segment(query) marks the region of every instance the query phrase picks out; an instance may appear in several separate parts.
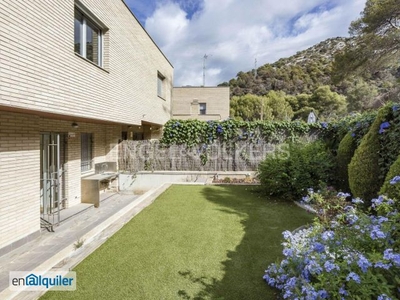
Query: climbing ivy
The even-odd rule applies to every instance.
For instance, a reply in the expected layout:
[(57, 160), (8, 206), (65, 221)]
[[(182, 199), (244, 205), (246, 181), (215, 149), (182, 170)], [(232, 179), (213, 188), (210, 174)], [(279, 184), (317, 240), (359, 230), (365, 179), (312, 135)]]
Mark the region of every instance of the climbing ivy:
[(328, 128), (322, 123), (307, 124), (301, 121), (284, 121), (280, 122), (260, 121), (254, 121), (252, 122), (229, 119), (221, 121), (178, 120), (172, 119), (165, 124), (163, 136), (161, 141), (165, 146), (176, 144), (185, 144), (190, 147), (201, 144), (207, 145), (212, 143), (217, 140), (221, 142), (228, 143), (234, 142), (240, 140), (246, 140), (252, 143), (258, 143), (262, 141), (273, 142), (282, 142), (288, 138), (292, 141), (297, 139), (301, 136), (312, 131), (317, 132)]

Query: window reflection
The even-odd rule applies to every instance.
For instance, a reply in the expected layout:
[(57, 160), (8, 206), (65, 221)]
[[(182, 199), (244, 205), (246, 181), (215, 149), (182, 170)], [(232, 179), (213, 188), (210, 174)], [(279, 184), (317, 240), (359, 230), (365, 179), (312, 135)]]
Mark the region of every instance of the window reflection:
[(102, 55), (101, 34), (102, 33), (100, 29), (86, 18), (82, 13), (76, 9), (75, 11), (74, 28), (74, 52), (78, 53), (87, 59), (100, 66), (102, 63), (101, 59)]

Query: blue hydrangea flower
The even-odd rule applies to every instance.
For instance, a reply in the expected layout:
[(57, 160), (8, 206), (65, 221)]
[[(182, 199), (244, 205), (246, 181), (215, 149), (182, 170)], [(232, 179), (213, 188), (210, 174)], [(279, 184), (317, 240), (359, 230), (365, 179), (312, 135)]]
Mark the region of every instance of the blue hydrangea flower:
[(329, 261), (326, 261), (324, 265), (324, 269), (325, 268), (327, 272), (330, 272), (334, 270), (340, 270), (339, 266)]
[(374, 208), (375, 208), (381, 205), (384, 201), (384, 200), (383, 196), (380, 196), (376, 199), (372, 199), (371, 201), (373, 209)]
[(339, 290), (339, 294), (344, 296), (348, 295), (348, 293), (344, 287), (343, 285)]
[(283, 255), (287, 257), (291, 257), (295, 254), (294, 253), (293, 249), (284, 248), (286, 249), (283, 250)]
[(390, 182), (391, 186), (392, 185), (396, 184), (400, 182), (400, 176), (395, 176)]
[(320, 274), (323, 270), (322, 268), (316, 261), (312, 260), (306, 265), (308, 266), (304, 267), (312, 274)]
[(374, 267), (377, 268), (381, 268), (387, 270), (389, 270), (392, 265), (390, 263), (388, 264), (382, 262), (378, 262), (374, 264)]
[(360, 257), (357, 263), (360, 268), (361, 268), (362, 272), (366, 273), (369, 267), (373, 266), (372, 265), (368, 260), (367, 258), (366, 258), (362, 255), (360, 255)]
[(382, 257), (386, 260), (392, 261), (396, 266), (400, 266), (400, 254), (398, 253), (393, 253), (393, 249), (386, 249), (384, 252), (384, 257)]
[(346, 198), (350, 196), (351, 196), (350, 193), (339, 192), (337, 195), (337, 197), (342, 198)]
[(323, 126), (321, 127), (325, 129), (328, 128), (328, 123), (326, 122), (321, 122), (320, 125)]
[(317, 293), (319, 297), (323, 299), (327, 299), (329, 296), (326, 290), (323, 289), (323, 290), (318, 291)]
[(383, 216), (378, 216), (376, 220), (377, 220), (378, 224), (381, 224), (388, 221), (389, 219), (388, 218)]
[(358, 220), (358, 216), (355, 214), (347, 214), (346, 217), (346, 221), (351, 225), (352, 225)]
[(385, 129), (388, 129), (390, 127), (390, 123), (388, 122), (384, 122), (382, 123), (381, 123), (379, 131), (379, 134), (381, 134), (385, 132)]
[(392, 299), (385, 294), (382, 294), (378, 296), (377, 299), (378, 300), (390, 300)]
[(319, 253), (321, 253), (325, 251), (325, 246), (322, 244), (318, 242), (317, 241), (314, 245), (313, 250)]
[(363, 200), (359, 198), (354, 198), (356, 199), (352, 199), (352, 203), (357, 204), (362, 204), (365, 202)]
[(220, 125), (218, 125), (217, 128), (217, 130), (216, 130), (218, 134), (222, 134), (223, 132), (223, 127)]
[(291, 238), (292, 237), (292, 233), (289, 231), (287, 230), (282, 233), (285, 240), (286, 239), (287, 240)]
[(324, 232), (323, 233), (321, 236), (322, 240), (327, 241), (333, 239), (335, 234), (334, 233), (333, 231), (329, 230)]
[(273, 287), (275, 286), (276, 282), (276, 280), (272, 277), (267, 274), (266, 273), (263, 277), (263, 278), (268, 284), (269, 285)]
[(289, 278), (286, 282), (285, 287), (288, 288), (293, 289), (296, 285), (297, 280), (296, 277), (293, 277)]
[(354, 281), (357, 283), (361, 283), (361, 279), (360, 279), (359, 275), (355, 274), (357, 273), (351, 272), (350, 272), (348, 276), (346, 278), (347, 281), (353, 280)]
[(376, 239), (381, 239), (386, 238), (386, 237), (385, 233), (381, 231), (379, 226), (378, 225), (374, 225), (373, 227), (372, 225), (372, 229), (370, 233), (370, 237), (375, 240)]
[(391, 259), (394, 265), (397, 265), (395, 266), (400, 267), (400, 254), (393, 254), (392, 257), (392, 259)]

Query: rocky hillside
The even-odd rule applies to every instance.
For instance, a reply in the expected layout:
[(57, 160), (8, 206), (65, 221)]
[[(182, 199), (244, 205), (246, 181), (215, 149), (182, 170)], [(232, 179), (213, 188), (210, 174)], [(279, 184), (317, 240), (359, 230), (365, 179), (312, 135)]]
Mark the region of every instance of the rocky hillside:
[[(332, 91), (335, 91), (341, 94), (346, 94), (346, 90), (351, 83), (349, 82), (343, 82), (334, 84), (332, 80), (332, 68), (335, 55), (344, 50), (346, 46), (351, 47), (356, 41), (352, 38), (344, 38), (340, 37), (328, 39), (303, 51), (301, 51), (290, 57), (281, 59), (274, 63), (270, 64), (266, 64), (258, 68), (256, 72), (253, 70), (246, 72), (239, 72), (235, 78), (219, 85), (230, 86), (232, 96), (238, 96), (248, 94), (264, 95), (271, 90), (280, 90), (285, 92), (286, 94), (295, 95), (302, 93), (311, 94), (318, 86), (325, 85), (329, 85)], [(381, 78), (382, 74), (375, 74), (375, 79), (372, 75), (368, 80), (372, 85), (378, 86), (382, 85)], [(386, 81), (388, 76), (387, 71), (384, 75)]]

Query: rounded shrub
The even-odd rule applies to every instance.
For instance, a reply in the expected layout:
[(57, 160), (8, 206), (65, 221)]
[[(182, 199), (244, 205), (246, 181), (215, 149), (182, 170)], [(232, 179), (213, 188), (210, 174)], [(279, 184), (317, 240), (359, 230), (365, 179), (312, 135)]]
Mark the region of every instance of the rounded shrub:
[(357, 147), (356, 141), (353, 137), (351, 131), (344, 136), (339, 145), (336, 158), (337, 178), (337, 184), (339, 189), (346, 192), (350, 191), (349, 183), (348, 178), (348, 166), (352, 158)]
[(390, 198), (396, 199), (400, 201), (400, 183), (395, 180), (392, 180), (397, 177), (395, 176), (400, 176), (400, 154), (397, 159), (392, 165), (390, 168), (383, 185), (380, 191), (380, 194), (384, 194), (386, 195)]
[(261, 185), (266, 193), (270, 195), (275, 195), (284, 196), (290, 194), (291, 188), (289, 181), (290, 175), (288, 174), (289, 164), (289, 160), (276, 152), (266, 157), (264, 161), (260, 163), (258, 170), (258, 177), (260, 181)]
[(379, 163), (380, 159), (380, 152), (381, 148), (379, 135), (382, 133), (382, 125), (392, 109), (389, 105), (380, 109), (376, 118), (369, 129), (368, 133), (363, 137), (360, 144), (356, 150), (352, 159), (348, 167), (349, 183), (350, 189), (354, 196), (362, 198), (368, 203), (371, 199), (375, 197), (383, 184), (383, 179), (381, 179), (381, 172)]
[(397, 158), (400, 153), (399, 151), (400, 145), (400, 104), (388, 104), (387, 108), (388, 112), (385, 120), (381, 123), (379, 131), (379, 137), (381, 146), (379, 163), (381, 171), (380, 178), (383, 182), (390, 168)]
[(264, 190), (270, 195), (280, 196), (287, 199), (300, 199), (306, 193), (308, 188), (318, 189), (325, 185), (331, 181), (333, 165), (333, 158), (331, 153), (320, 140), (314, 142), (305, 144), (301, 143), (294, 143), (290, 144), (286, 151), (280, 150), (270, 155), (260, 164), (258, 177)]

